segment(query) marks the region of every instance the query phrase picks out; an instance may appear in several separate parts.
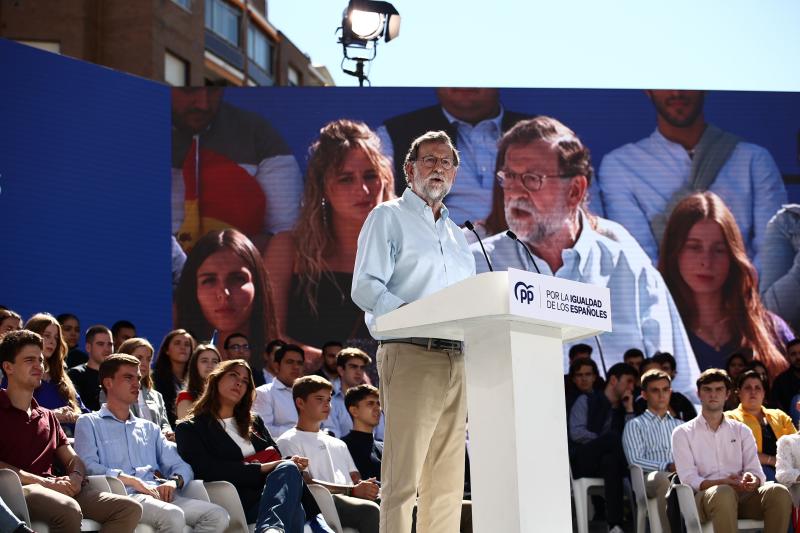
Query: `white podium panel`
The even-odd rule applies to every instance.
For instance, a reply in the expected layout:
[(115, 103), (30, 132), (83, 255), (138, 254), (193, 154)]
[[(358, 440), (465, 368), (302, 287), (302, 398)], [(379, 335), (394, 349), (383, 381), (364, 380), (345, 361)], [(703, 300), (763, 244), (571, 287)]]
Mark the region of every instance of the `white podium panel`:
[(380, 335), (388, 337), (431, 337), (464, 340), (465, 346), (473, 521), (475, 533), (508, 532), (568, 531), (572, 529), (564, 394), (562, 369), (563, 343), (610, 330), (610, 298), (608, 289), (520, 271), (480, 274), (379, 317), (376, 323)]

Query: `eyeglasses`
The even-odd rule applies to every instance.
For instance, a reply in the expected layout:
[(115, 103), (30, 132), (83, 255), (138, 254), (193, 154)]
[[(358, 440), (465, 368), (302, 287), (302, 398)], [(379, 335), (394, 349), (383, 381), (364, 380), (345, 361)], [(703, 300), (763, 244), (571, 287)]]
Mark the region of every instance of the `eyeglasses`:
[(250, 345), (248, 344), (231, 344), (227, 349), (228, 351), (235, 352), (239, 352), (250, 351)]
[(416, 160), (420, 161), (425, 168), (432, 169), (436, 167), (438, 162), (442, 163), (441, 166), (444, 170), (450, 170), (456, 166), (454, 160), (451, 158), (439, 158), (432, 155), (428, 155)]
[(519, 182), (524, 189), (533, 192), (540, 190), (542, 188), (544, 179), (553, 178), (570, 178), (574, 175), (549, 175), (534, 173), (525, 173), (519, 174), (508, 171), (502, 170), (497, 172), (496, 177), (497, 181), (501, 188), (508, 189), (512, 187), (514, 183)]

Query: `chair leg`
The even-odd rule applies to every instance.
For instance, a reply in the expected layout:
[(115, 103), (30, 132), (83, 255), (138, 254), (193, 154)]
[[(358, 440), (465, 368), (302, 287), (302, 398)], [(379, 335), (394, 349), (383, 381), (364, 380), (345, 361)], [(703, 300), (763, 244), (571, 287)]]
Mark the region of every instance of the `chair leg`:
[(588, 517), (589, 509), (589, 497), (586, 490), (582, 490), (580, 494), (575, 493), (575, 504), (577, 528), (578, 533), (588, 533), (589, 527)]

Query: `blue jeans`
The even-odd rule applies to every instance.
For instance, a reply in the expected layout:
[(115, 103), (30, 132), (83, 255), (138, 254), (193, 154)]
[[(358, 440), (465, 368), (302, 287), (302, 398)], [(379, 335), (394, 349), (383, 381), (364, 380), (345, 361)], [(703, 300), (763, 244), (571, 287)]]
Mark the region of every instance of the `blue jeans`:
[(267, 477), (258, 506), (248, 511), (247, 515), (248, 523), (252, 522), (255, 514), (257, 514), (255, 532), (260, 533), (272, 527), (281, 529), (288, 533), (302, 533), (305, 521), (305, 513), (301, 501), (303, 484), (300, 472), (296, 465), (289, 461), (284, 461), (275, 468)]
[(24, 522), (14, 515), (1, 498), (0, 500), (0, 531), (7, 531), (11, 532), (18, 528), (19, 526), (24, 524)]

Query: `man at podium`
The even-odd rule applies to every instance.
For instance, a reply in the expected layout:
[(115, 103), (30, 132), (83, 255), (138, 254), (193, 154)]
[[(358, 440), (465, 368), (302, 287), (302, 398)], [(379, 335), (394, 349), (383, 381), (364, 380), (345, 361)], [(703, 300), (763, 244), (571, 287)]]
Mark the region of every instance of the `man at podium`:
[(465, 371), (462, 343), (457, 340), (429, 338), (383, 338), (375, 332), (375, 318), (476, 274), (475, 263), (462, 232), (451, 219), (442, 201), (453, 185), (460, 157), (446, 132), (427, 132), (414, 140), (405, 158), (404, 169), (409, 187), (400, 198), (379, 204), (369, 215), (360, 232), (351, 295), (354, 302), (365, 311), (365, 319), (371, 334), (381, 342), (377, 352), (381, 401), (386, 416), (385, 447), (381, 465), (382, 491), (380, 533), (410, 533), (415, 499), (419, 493), (416, 528), (419, 533), (458, 531), (463, 490), (466, 418)]
[[(588, 215), (583, 209), (593, 172), (589, 151), (573, 131), (552, 117), (540, 117), (519, 122), (501, 138), (499, 143), (497, 179), (503, 191), (506, 223), (520, 240), (512, 240), (503, 232), (485, 239), (484, 244), (495, 270), (505, 270), (511, 267), (529, 271), (538, 270), (543, 274), (610, 288), (613, 331), (600, 336), (604, 362), (609, 367), (623, 360), (623, 353), (634, 347), (651, 356), (658, 352), (674, 353), (679, 371), (673, 384), (674, 389), (694, 398), (694, 382), (699, 372), (684, 326), (661, 275), (629, 234), (618, 225), (599, 227), (613, 223)], [(480, 247), (472, 245), (479, 273), (488, 270)]]

